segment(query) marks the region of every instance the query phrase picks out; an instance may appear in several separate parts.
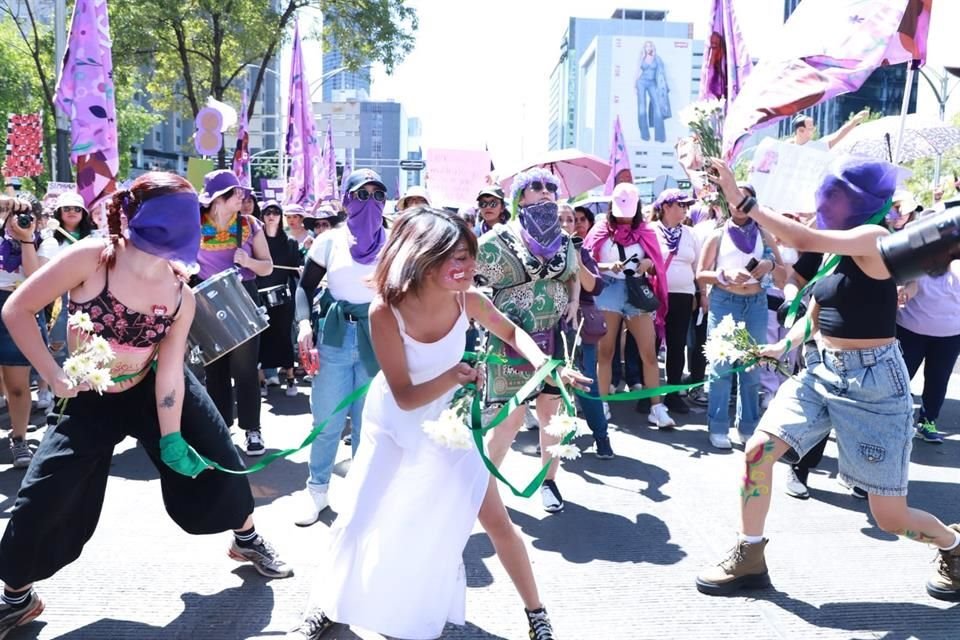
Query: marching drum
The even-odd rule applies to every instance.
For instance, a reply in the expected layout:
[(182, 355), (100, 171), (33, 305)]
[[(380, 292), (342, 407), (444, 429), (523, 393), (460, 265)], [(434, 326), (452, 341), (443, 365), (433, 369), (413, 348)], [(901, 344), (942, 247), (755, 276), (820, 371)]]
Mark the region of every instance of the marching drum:
[(267, 307), (276, 307), (292, 301), (292, 298), (289, 287), (285, 284), (259, 290), (261, 299)]
[(244, 287), (236, 269), (230, 269), (213, 276), (193, 288), (196, 300), (196, 312), (188, 337), (189, 356), (191, 361), (206, 366), (265, 330), (269, 324), (265, 309), (257, 305)]

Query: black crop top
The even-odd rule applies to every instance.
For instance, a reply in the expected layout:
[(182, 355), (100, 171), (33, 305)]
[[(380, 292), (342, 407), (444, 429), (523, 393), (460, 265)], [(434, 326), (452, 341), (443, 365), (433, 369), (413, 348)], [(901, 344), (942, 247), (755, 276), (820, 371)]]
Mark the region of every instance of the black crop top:
[(870, 277), (863, 273), (851, 257), (843, 256), (833, 273), (817, 282), (813, 288), (813, 295), (820, 307), (818, 319), (820, 332), (827, 337), (854, 339), (869, 339), (892, 338), (896, 333), (897, 293), (896, 283), (893, 279), (879, 280)]

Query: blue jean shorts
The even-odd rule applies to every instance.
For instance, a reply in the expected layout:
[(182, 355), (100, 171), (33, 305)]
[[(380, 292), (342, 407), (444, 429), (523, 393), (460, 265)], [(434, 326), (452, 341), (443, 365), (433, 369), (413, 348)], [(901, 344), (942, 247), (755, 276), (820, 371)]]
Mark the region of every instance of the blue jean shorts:
[[(31, 364), (18, 348), (8, 331), (5, 324), (0, 319), (0, 366), (22, 366), (29, 367)], [(0, 311), (13, 292), (0, 290)], [(42, 320), (44, 314), (41, 313), (37, 320), (41, 328), (41, 333), (46, 342), (46, 331), (45, 324)]]
[(602, 278), (604, 286), (600, 293), (595, 299), (595, 304), (601, 311), (619, 314), (627, 318), (635, 317), (651, 312), (645, 312), (637, 308), (628, 301), (625, 279), (604, 275)]
[(804, 349), (807, 368), (783, 384), (756, 428), (786, 441), (801, 457), (835, 428), (839, 453), (839, 475), (847, 483), (861, 487), (871, 494), (886, 496), (903, 496), (907, 494), (908, 472), (913, 436), (913, 402), (909, 387), (909, 374), (896, 343), (870, 349), (852, 350), (821, 349), (809, 342)]

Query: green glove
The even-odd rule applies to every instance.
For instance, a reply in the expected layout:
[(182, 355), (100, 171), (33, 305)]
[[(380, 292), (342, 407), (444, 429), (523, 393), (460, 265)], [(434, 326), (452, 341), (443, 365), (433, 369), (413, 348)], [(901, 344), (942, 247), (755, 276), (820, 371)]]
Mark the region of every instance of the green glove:
[(206, 469), (210, 467), (201, 457), (183, 438), (179, 431), (162, 437), (159, 441), (161, 460), (170, 468), (180, 474), (194, 478)]

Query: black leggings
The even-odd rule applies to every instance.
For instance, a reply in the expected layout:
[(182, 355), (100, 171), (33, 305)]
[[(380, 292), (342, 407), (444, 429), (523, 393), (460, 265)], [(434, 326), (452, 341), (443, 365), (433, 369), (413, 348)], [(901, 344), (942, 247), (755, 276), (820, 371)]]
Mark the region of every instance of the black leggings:
[[(247, 478), (207, 469), (194, 480), (170, 470), (160, 459), (154, 373), (149, 375), (132, 389), (114, 394), (82, 393), (68, 403), (69, 416), (47, 431), (22, 482), (11, 517), (0, 543), (0, 579), (14, 589), (49, 577), (79, 557), (83, 547), (96, 530), (104, 498), (114, 447), (128, 435), (137, 439), (159, 472), (163, 501), (168, 514), (186, 533), (207, 534), (241, 528), (255, 506)], [(184, 439), (203, 455), (230, 469), (244, 468), (224, 422), (197, 379), (187, 371), (181, 425)]]
[(205, 367), (207, 391), (228, 427), (234, 421), (234, 404), (233, 385), (236, 385), (236, 399), (238, 426), (245, 431), (260, 429), (260, 418), (261, 400), (258, 375), (259, 347), (260, 336), (256, 336)]
[(666, 346), (666, 378), (667, 384), (681, 384), (685, 362), (687, 338), (692, 312), (693, 294), (679, 293), (669, 293), (668, 300), (668, 312), (665, 320)]
[(935, 422), (938, 418), (944, 401), (952, 372), (960, 353), (960, 335), (945, 337), (928, 336), (916, 333), (898, 325), (897, 334), (901, 349), (911, 380), (923, 364), (924, 382), (921, 398), (919, 421), (930, 420)]

